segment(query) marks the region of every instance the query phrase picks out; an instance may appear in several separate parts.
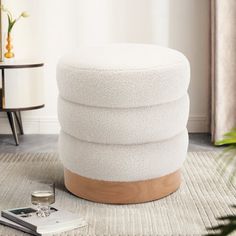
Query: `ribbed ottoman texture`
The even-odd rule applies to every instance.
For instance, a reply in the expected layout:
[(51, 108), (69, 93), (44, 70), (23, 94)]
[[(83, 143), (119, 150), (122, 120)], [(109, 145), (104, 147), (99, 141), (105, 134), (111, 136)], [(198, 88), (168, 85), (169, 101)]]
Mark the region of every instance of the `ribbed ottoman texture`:
[(59, 141), (59, 154), (64, 166), (65, 184), (68, 190), (80, 197), (99, 202), (120, 204), (145, 202), (161, 198), (177, 190), (180, 184), (180, 169), (185, 159), (188, 145), (188, 134), (186, 128), (189, 111), (189, 100), (187, 92), (190, 78), (190, 69), (188, 61), (184, 55), (174, 50), (153, 45), (135, 44), (112, 44), (106, 46), (82, 48), (72, 55), (67, 55), (59, 61), (57, 69), (57, 78), (59, 91), (58, 106), (58, 115), (61, 126), (61, 131)]

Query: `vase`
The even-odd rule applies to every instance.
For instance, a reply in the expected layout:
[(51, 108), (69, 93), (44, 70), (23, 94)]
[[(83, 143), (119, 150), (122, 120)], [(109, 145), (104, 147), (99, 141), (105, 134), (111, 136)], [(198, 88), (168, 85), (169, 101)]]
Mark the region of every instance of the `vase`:
[(13, 52), (12, 51), (13, 48), (11, 35), (9, 32), (7, 35), (7, 42), (6, 47), (7, 51), (4, 55), (6, 59), (7, 58), (9, 59), (14, 57), (15, 56)]

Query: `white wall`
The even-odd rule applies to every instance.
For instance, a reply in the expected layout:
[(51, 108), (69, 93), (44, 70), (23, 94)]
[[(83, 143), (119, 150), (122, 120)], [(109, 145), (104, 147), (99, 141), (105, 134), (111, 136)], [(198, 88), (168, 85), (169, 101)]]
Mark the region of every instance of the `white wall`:
[[(116, 42), (129, 42), (154, 43), (174, 48), (179, 50), (186, 54), (190, 61), (192, 72), (192, 78), (189, 91), (190, 92), (191, 106), (189, 125), (189, 130), (193, 132), (207, 132), (209, 128), (209, 75), (210, 71), (209, 64), (209, 54), (210, 50), (209, 41), (209, 14), (210, 10), (209, 3), (210, 0), (59, 0), (30, 0), (4, 0), (17, 11), (28, 10), (32, 16), (28, 19), (24, 19), (16, 25), (14, 33), (14, 40), (15, 52), (18, 58), (25, 58), (30, 57), (42, 58), (45, 63), (45, 82), (46, 106), (43, 110), (24, 112), (23, 117), (25, 129), (26, 133), (57, 133), (59, 129), (56, 110), (57, 100), (57, 90), (55, 74), (55, 70), (57, 61), (62, 55), (80, 45), (87, 44), (91, 45), (103, 43)], [(0, 131), (2, 134), (10, 131), (5, 116), (1, 114), (0, 121), (3, 125)]]
[(190, 109), (190, 115), (189, 130), (193, 132), (200, 132), (209, 131), (210, 103), (210, 0), (170, 0), (169, 21), (169, 46), (178, 49), (186, 55), (190, 61), (191, 69), (191, 81), (189, 91), (191, 104)]
[[(16, 59), (29, 58), (37, 58), (42, 59), (45, 64), (44, 71), (45, 69), (45, 103), (46, 105), (44, 109), (23, 112), (23, 121), (26, 134), (27, 133), (57, 133), (59, 130), (59, 126), (57, 118), (57, 93), (58, 95), (56, 80), (56, 64), (59, 58), (69, 50), (75, 47), (76, 37), (76, 29), (75, 20), (76, 12), (74, 6), (74, 4), (68, 4), (68, 0), (62, 0), (58, 1), (54, 0), (30, 0), (32, 1), (24, 0), (5, 0), (6, 5), (15, 10), (16, 13), (26, 10), (30, 13), (30, 18), (22, 19), (15, 26), (13, 34), (13, 42)], [(5, 115), (1, 114), (1, 118), (0, 121), (2, 125), (0, 132), (5, 133), (11, 132)], [(4, 28), (6, 28), (6, 24), (4, 24)]]

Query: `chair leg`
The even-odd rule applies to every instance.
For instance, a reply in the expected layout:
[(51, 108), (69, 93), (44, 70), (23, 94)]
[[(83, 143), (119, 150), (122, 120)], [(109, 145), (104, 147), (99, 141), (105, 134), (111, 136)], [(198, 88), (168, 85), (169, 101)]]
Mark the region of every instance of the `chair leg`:
[(19, 144), (18, 136), (17, 133), (16, 126), (15, 117), (13, 112), (7, 112), (8, 119), (11, 127), (12, 132), (15, 142), (16, 146), (20, 145)]
[(19, 110), (18, 112), (14, 112), (15, 116), (19, 129), (21, 135), (25, 134), (24, 133), (22, 121), (21, 114)]

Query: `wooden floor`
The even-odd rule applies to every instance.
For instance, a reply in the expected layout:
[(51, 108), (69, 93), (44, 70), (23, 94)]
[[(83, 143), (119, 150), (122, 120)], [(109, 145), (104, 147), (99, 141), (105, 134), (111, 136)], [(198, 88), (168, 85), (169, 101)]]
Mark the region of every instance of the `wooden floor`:
[[(58, 135), (41, 135), (35, 134), (37, 135), (27, 135), (19, 136), (20, 144), (19, 146), (15, 146), (13, 137), (10, 135), (0, 135), (0, 153), (11, 153), (34, 152), (57, 152), (57, 149)], [(214, 147), (211, 143), (209, 134), (190, 134), (190, 138), (189, 151), (210, 151), (219, 150), (219, 147)]]

